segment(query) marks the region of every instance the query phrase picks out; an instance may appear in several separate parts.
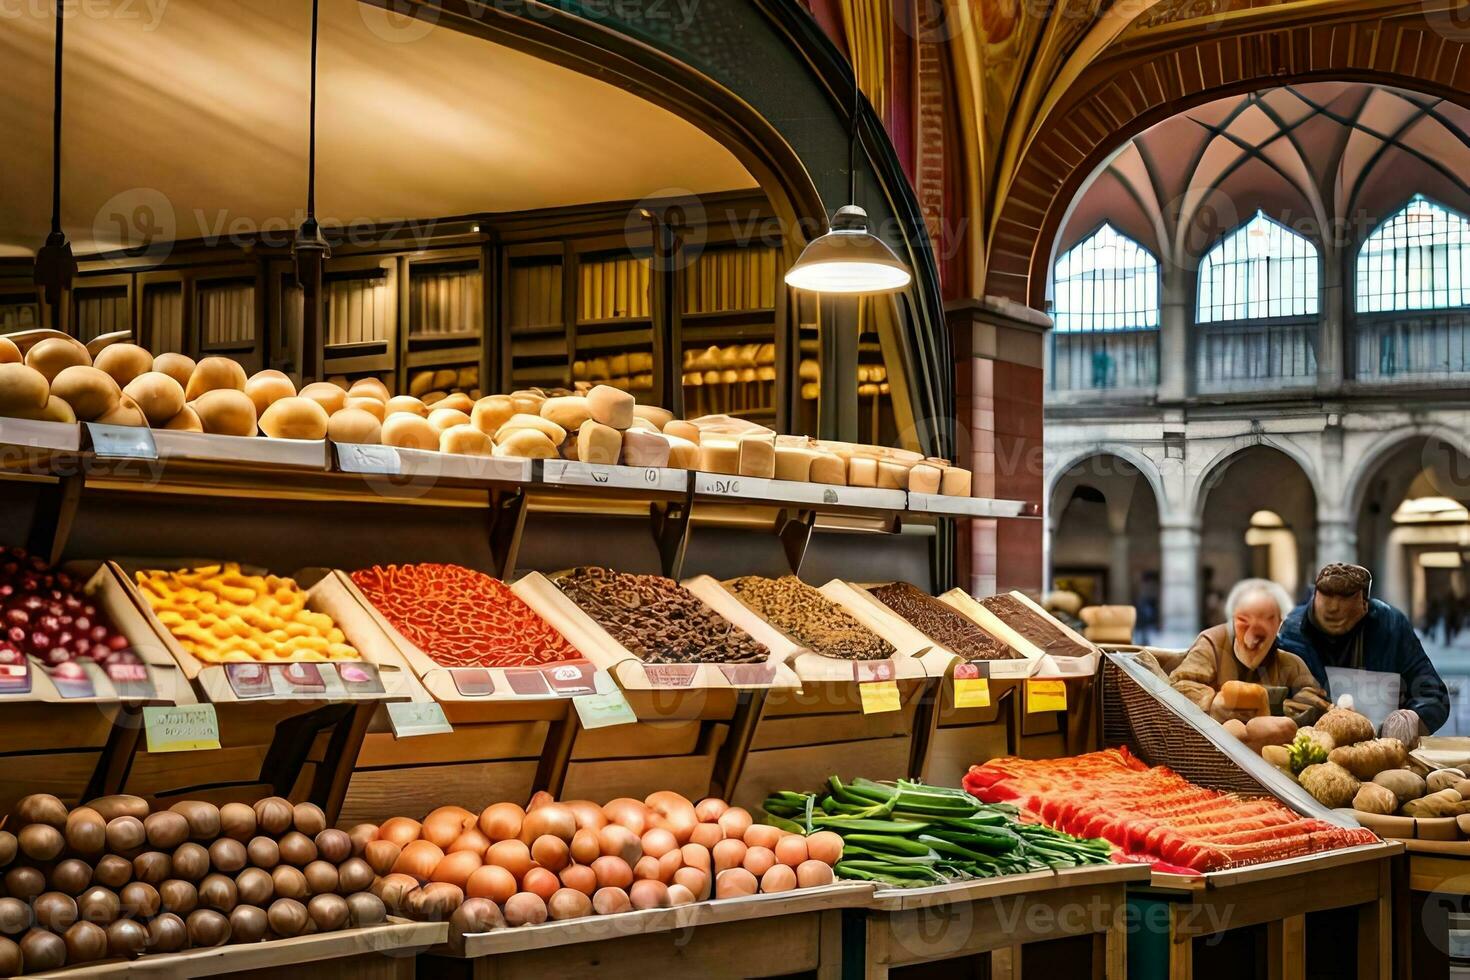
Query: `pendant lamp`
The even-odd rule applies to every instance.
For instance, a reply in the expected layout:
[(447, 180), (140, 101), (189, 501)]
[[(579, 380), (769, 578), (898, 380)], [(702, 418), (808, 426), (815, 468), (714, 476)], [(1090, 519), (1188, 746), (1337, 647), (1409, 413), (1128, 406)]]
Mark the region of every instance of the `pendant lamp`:
[(52, 326), (58, 329), (63, 325), (62, 304), (65, 293), (69, 290), (79, 269), (72, 248), (61, 226), (61, 202), (62, 98), (64, 31), (64, 0), (56, 0), (55, 21), (52, 205), (50, 232), (44, 246), (37, 252), (33, 279), (52, 311)]
[(858, 119), (861, 103), (861, 95), (854, 65), (853, 108), (850, 123), (849, 159), (849, 204), (839, 209), (832, 218), (828, 232), (809, 243), (785, 275), (785, 282), (791, 287), (813, 292), (853, 294), (887, 292), (905, 288), (912, 280), (911, 272), (886, 243), (869, 231), (867, 212), (856, 203), (856, 162), (859, 137)]

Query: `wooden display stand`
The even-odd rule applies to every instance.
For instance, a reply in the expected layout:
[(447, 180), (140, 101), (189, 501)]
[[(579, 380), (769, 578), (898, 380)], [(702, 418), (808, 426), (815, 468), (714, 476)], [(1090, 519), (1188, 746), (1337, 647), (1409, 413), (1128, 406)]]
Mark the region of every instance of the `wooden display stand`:
[(1403, 843), (1407, 854), (1396, 866), (1394, 903), (1397, 977), (1429, 980), (1449, 980), (1463, 970), (1464, 955), (1456, 955), (1452, 966), (1451, 953), (1464, 949), (1461, 930), (1457, 930), (1449, 915), (1470, 909), (1470, 841), (1407, 840)]

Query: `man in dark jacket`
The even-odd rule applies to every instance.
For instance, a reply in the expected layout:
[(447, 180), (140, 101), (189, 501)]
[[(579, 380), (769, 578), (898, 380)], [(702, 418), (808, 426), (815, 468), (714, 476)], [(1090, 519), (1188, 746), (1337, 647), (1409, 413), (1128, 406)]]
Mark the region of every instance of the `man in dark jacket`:
[(1330, 564), (1319, 572), (1312, 597), (1292, 611), (1280, 630), (1279, 645), (1301, 657), (1321, 684), (1329, 689), (1327, 667), (1343, 668), (1399, 675), (1400, 681), (1399, 709), (1414, 712), (1423, 732), (1433, 733), (1447, 721), (1449, 710), (1448, 690), (1424, 651), (1408, 617), (1385, 602), (1370, 597), (1371, 575), (1364, 567), (1346, 564)]

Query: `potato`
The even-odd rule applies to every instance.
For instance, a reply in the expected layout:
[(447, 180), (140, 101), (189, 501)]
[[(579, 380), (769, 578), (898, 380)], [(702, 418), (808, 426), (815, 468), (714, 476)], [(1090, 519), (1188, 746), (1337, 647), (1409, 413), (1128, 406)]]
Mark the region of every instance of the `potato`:
[(1426, 779), (1426, 785), (1429, 792), (1434, 793), (1447, 789), (1451, 789), (1466, 776), (1458, 769), (1441, 769), (1430, 773)]
[(66, 368), (72, 366), (91, 366), (91, 359), (83, 345), (69, 338), (50, 337), (40, 341), (30, 348), (25, 357), (25, 364), (40, 372), (49, 383)]
[(1373, 782), (1388, 789), (1393, 792), (1400, 805), (1410, 800), (1424, 796), (1427, 791), (1426, 780), (1409, 769), (1397, 769), (1380, 772), (1373, 777)]
[(1366, 783), (1361, 785), (1352, 802), (1353, 809), (1381, 815), (1392, 814), (1399, 804), (1393, 792), (1385, 787), (1375, 783)]

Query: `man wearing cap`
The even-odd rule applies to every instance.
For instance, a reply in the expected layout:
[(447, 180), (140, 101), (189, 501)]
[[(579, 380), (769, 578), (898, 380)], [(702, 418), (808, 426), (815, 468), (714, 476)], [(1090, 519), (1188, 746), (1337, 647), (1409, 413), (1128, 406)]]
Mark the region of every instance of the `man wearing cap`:
[(1346, 693), (1354, 694), (1354, 705), (1380, 727), (1386, 714), (1397, 709), (1412, 713), (1424, 733), (1433, 733), (1445, 723), (1450, 709), (1447, 689), (1425, 652), (1408, 618), (1402, 612), (1370, 596), (1372, 577), (1365, 567), (1335, 562), (1324, 567), (1317, 576), (1312, 597), (1292, 611), (1280, 630), (1279, 646), (1300, 656), (1334, 698)]

